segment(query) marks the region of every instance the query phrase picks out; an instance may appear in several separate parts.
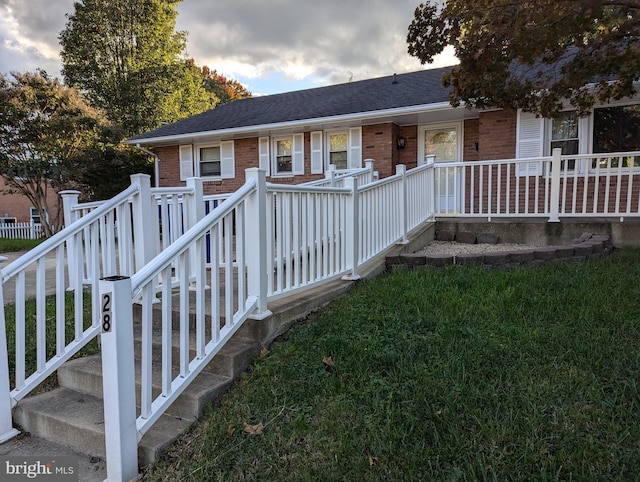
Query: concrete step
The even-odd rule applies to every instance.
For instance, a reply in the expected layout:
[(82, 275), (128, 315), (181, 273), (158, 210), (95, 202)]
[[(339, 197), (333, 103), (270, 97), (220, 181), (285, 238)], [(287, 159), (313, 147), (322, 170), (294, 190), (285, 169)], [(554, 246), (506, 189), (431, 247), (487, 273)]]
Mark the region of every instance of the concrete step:
[[(194, 380), (167, 410), (166, 414), (179, 418), (192, 421), (202, 414), (207, 405), (222, 395), (229, 387), (233, 378), (203, 371)], [(102, 382), (102, 365), (100, 356), (96, 355), (72, 360), (63, 365), (58, 371), (58, 383), (62, 387), (95, 397), (101, 398), (103, 393)], [(154, 364), (152, 369), (153, 383), (152, 395), (155, 397), (161, 393), (161, 368), (160, 364)], [(140, 383), (141, 363), (137, 359), (135, 364), (136, 376), (136, 400), (140, 401), (140, 393), (141, 387)], [(173, 377), (177, 375), (177, 368), (174, 369)]]
[[(105, 458), (104, 423), (104, 416), (102, 399), (65, 388), (57, 388), (23, 400), (14, 408), (14, 420), (33, 435), (70, 447), (78, 452)], [(139, 464), (144, 465), (154, 462), (163, 450), (188, 428), (191, 422), (165, 414), (150, 428), (138, 445)]]
[[(247, 339), (234, 336), (216, 355), (203, 371), (214, 373), (229, 377), (236, 377), (248, 367), (254, 357), (258, 355), (260, 351), (260, 345)], [(162, 337), (160, 329), (154, 327), (152, 338), (152, 360), (155, 362), (160, 362), (162, 357)], [(172, 331), (172, 359), (174, 363), (179, 360), (180, 350), (180, 334), (176, 331)], [(139, 326), (134, 326), (134, 353), (141, 353), (141, 336)], [(195, 358), (196, 334), (191, 330), (189, 343), (190, 351), (190, 359)]]

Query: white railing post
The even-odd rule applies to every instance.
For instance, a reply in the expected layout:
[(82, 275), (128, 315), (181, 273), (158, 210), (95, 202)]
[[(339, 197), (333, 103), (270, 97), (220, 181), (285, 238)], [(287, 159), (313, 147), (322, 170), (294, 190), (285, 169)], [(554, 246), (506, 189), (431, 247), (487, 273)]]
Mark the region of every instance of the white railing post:
[(360, 227), (359, 210), (358, 187), (357, 178), (353, 177), (349, 177), (345, 179), (345, 188), (351, 189), (351, 195), (346, 204), (345, 228), (346, 258), (347, 267), (351, 269), (351, 273), (342, 277), (343, 280), (356, 280), (360, 278), (358, 273), (359, 253), (359, 231)]
[(364, 162), (366, 168), (369, 172), (369, 179), (367, 183), (371, 183), (375, 181), (374, 174), (374, 160), (372, 159), (365, 159)]
[[(201, 219), (205, 216), (205, 207), (203, 189), (203, 183), (201, 178), (194, 177), (186, 179), (186, 186), (193, 190), (193, 195), (183, 196), (183, 203), (184, 217), (186, 221), (185, 231), (192, 227)], [(190, 273), (194, 274), (198, 272), (198, 269), (204, 269), (205, 262), (204, 243), (200, 252), (196, 254), (194, 243), (190, 257)], [(176, 200), (177, 203), (177, 195)]]
[(123, 276), (113, 276), (100, 280), (100, 313), (103, 383), (104, 415), (107, 481), (133, 481), (138, 475), (138, 459), (137, 454), (138, 434), (136, 426), (136, 406), (133, 331), (132, 294), (131, 278)]
[[(77, 237), (74, 236), (66, 242), (67, 260), (69, 283), (69, 289), (72, 289), (78, 285), (77, 275), (78, 271), (78, 255), (81, 251), (82, 247), (76, 245), (78, 241)], [(80, 191), (74, 190), (59, 191), (63, 204), (64, 227), (70, 226), (77, 218), (72, 209), (78, 204), (78, 202)]]
[(266, 176), (266, 170), (255, 168), (250, 168), (245, 170), (246, 181), (256, 179), (256, 189), (247, 199), (245, 203), (245, 239), (249, 240), (251, 245), (246, 254), (248, 288), (248, 296), (255, 296), (258, 300), (256, 311), (250, 318), (259, 320), (267, 317), (272, 314), (267, 307), (268, 282), (267, 261), (267, 240), (271, 233), (267, 233), (267, 212), (269, 208), (267, 201)]
[(559, 204), (560, 184), (561, 162), (561, 148), (555, 148), (552, 153), (551, 170), (551, 186), (550, 195), (549, 218), (548, 222), (559, 222)]
[(396, 166), (396, 175), (401, 177), (400, 190), (400, 212), (399, 214), (402, 225), (402, 240), (397, 244), (408, 244), (408, 239), (407, 235), (408, 229), (408, 192), (406, 184), (406, 166), (401, 164)]
[(327, 171), (325, 173), (325, 178), (330, 181), (330, 185), (331, 187), (335, 187), (335, 183), (336, 167), (334, 164), (330, 164)]
[(431, 204), (431, 214), (434, 215), (440, 212), (437, 206), (436, 191), (436, 185), (437, 179), (435, 162), (436, 156), (432, 154), (426, 156), (426, 164), (432, 166), (432, 180), (431, 185), (427, 187), (430, 189), (429, 194), (429, 201)]
[[(20, 432), (12, 426), (12, 414), (8, 360), (8, 351), (6, 334), (5, 315), (5, 310), (1, 308), (0, 313), (0, 444), (10, 439)], [(4, 308), (3, 289), (3, 285), (0, 281), (0, 306)], [(0, 265), (6, 261), (6, 257), (0, 255)]]
[(155, 257), (157, 246), (156, 239), (158, 231), (158, 212), (152, 200), (150, 176), (145, 174), (135, 174), (130, 176), (132, 184), (138, 184), (138, 192), (133, 198), (133, 229), (135, 261), (135, 271), (139, 270)]

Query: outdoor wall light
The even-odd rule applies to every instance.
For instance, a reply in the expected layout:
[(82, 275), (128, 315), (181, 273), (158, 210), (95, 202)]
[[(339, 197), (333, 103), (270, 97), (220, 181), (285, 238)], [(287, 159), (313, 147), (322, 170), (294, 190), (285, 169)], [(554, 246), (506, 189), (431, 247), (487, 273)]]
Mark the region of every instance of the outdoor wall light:
[(405, 146), (405, 138), (401, 136), (402, 137), (398, 137), (396, 141), (398, 150), (399, 149), (403, 149)]

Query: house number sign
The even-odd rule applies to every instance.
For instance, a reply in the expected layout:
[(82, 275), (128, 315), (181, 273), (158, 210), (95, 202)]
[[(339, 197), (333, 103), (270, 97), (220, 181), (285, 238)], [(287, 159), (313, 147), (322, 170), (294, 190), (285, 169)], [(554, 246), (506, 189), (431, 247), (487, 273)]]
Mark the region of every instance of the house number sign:
[(107, 292), (102, 294), (102, 333), (107, 333), (111, 332), (112, 324), (112, 292)]

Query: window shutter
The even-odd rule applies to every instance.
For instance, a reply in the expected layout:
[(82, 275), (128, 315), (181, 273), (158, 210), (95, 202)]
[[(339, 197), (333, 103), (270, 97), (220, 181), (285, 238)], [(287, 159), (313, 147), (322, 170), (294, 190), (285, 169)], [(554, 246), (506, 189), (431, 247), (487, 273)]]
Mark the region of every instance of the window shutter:
[(179, 148), (180, 176), (180, 180), (183, 181), (190, 177), (194, 177), (193, 162), (193, 151), (191, 145), (181, 145)]
[(323, 158), (322, 139), (323, 135), (322, 131), (316, 131), (310, 133), (311, 147), (311, 174), (319, 174), (323, 173)]
[[(534, 114), (518, 110), (518, 119), (516, 155), (517, 159), (526, 158), (541, 158), (544, 154), (544, 118), (538, 117)], [(518, 175), (523, 176), (533, 176), (542, 174), (540, 171), (541, 163), (523, 163), (519, 164)]]
[(292, 159), (292, 170), (294, 175), (304, 175), (304, 134), (293, 134)]
[(269, 137), (259, 137), (259, 168), (266, 171), (266, 176), (270, 176), (270, 164), (269, 141)]
[(349, 140), (348, 163), (348, 168), (353, 169), (362, 168), (362, 131), (360, 126), (355, 128), (349, 128)]
[(234, 148), (234, 141), (222, 141), (220, 144), (221, 176), (223, 179), (228, 178), (235, 178), (235, 171)]

